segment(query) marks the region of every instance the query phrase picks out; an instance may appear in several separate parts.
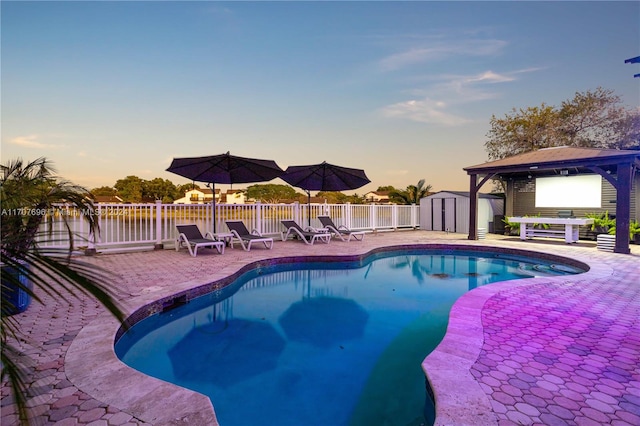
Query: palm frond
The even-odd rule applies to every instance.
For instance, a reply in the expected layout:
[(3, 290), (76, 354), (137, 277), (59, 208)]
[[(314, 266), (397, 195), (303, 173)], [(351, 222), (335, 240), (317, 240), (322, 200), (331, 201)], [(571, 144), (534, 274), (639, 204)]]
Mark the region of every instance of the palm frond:
[[(90, 236), (99, 233), (98, 219), (89, 191), (57, 177), (53, 168), (46, 159), (40, 158), (26, 164), (21, 158), (0, 166), (0, 202), (2, 206), (0, 257), (3, 266), (2, 287), (3, 295), (21, 291), (38, 303), (43, 303), (38, 293), (69, 302), (85, 295), (97, 300), (123, 324), (125, 318), (123, 311), (118, 304), (112, 283), (116, 281), (115, 274), (73, 257), (74, 241), (79, 237), (72, 232), (68, 215), (63, 213), (61, 209), (70, 209), (81, 212), (80, 217), (88, 223)], [(16, 312), (10, 297), (2, 297), (0, 313), (0, 353), (2, 368), (0, 376), (7, 380), (14, 396), (21, 422), (28, 424), (26, 402), (27, 388), (26, 383), (27, 365), (32, 360), (19, 352), (12, 342), (19, 342), (21, 334), (20, 323), (10, 315)], [(63, 229), (56, 231), (52, 225), (55, 214), (62, 216)], [(48, 248), (64, 241), (64, 248)], [(64, 235), (58, 241), (58, 232)]]

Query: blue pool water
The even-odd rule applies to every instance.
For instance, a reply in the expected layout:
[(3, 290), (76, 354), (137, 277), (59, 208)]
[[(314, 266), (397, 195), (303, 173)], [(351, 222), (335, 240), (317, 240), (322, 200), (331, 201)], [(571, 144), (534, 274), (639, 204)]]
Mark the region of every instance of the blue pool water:
[(428, 424), (433, 414), (420, 362), (441, 342), (446, 330), (450, 308), (457, 298), (469, 290), (493, 282), (529, 277), (584, 272), (573, 267), (519, 257), (486, 253), (414, 250), (373, 255), (359, 262), (303, 263), (280, 265), (252, 270), (224, 289), (193, 300), (185, 305), (140, 321), (116, 342), (115, 351), (122, 361), (141, 372), (208, 395), (213, 404), (221, 426), (296, 425), (411, 425)]

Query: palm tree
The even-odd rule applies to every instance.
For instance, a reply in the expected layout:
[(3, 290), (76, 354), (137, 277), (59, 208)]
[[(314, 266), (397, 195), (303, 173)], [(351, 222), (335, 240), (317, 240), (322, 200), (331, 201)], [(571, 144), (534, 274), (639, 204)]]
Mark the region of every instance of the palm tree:
[(414, 204), (419, 205), (421, 199), (428, 195), (432, 188), (432, 185), (425, 186), (425, 180), (421, 179), (417, 185), (410, 185), (404, 190), (397, 190), (391, 191), (390, 195), (390, 199), (395, 202), (399, 204), (403, 204), (408, 205)]
[(42, 248), (38, 242), (51, 242), (58, 238), (50, 226), (60, 202), (68, 207), (80, 210), (91, 232), (98, 232), (98, 217), (88, 190), (57, 177), (54, 170), (46, 159), (40, 158), (27, 164), (19, 159), (0, 165), (0, 200), (2, 211), (0, 252), (2, 268), (2, 295), (0, 317), (0, 362), (2, 366), (0, 377), (2, 381), (7, 380), (15, 399), (22, 424), (29, 424), (26, 406), (26, 384), (28, 359), (21, 354), (19, 346), (20, 324), (12, 315), (16, 312), (12, 299), (4, 296), (17, 292), (22, 292), (35, 301), (40, 303), (39, 292), (68, 301), (83, 294), (93, 296), (122, 322), (124, 316), (107, 284), (113, 277), (109, 272), (72, 257), (74, 236), (63, 209), (56, 212), (64, 221), (64, 238), (57, 241), (68, 241), (68, 248)]

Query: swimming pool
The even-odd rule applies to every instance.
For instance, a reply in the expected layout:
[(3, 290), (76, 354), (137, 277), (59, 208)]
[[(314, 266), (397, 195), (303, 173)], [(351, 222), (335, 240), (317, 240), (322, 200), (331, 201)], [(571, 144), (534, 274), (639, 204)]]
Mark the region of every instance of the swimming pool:
[(340, 424), (425, 424), (426, 387), (420, 363), (437, 345), (445, 334), (450, 306), (466, 291), (495, 281), (582, 271), (573, 266), (496, 253), (452, 251), (405, 250), (379, 253), (354, 262), (284, 264), (258, 268), (247, 272), (223, 289), (193, 300), (187, 304), (141, 320), (116, 342), (116, 353), (127, 364), (147, 374), (209, 395), (222, 426), (273, 424), (285, 425)]

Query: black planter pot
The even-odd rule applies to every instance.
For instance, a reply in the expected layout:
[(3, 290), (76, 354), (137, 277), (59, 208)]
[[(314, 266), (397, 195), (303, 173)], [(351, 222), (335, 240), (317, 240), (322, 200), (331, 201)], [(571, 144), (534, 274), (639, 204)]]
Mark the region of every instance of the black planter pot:
[[(26, 290), (33, 291), (33, 285), (25, 273), (24, 269), (28, 269), (28, 265), (22, 263), (22, 268), (18, 268), (12, 265), (0, 264), (1, 272), (1, 281), (2, 315), (14, 315), (25, 311), (31, 302), (31, 296)], [(20, 287), (15, 283), (20, 282)]]

